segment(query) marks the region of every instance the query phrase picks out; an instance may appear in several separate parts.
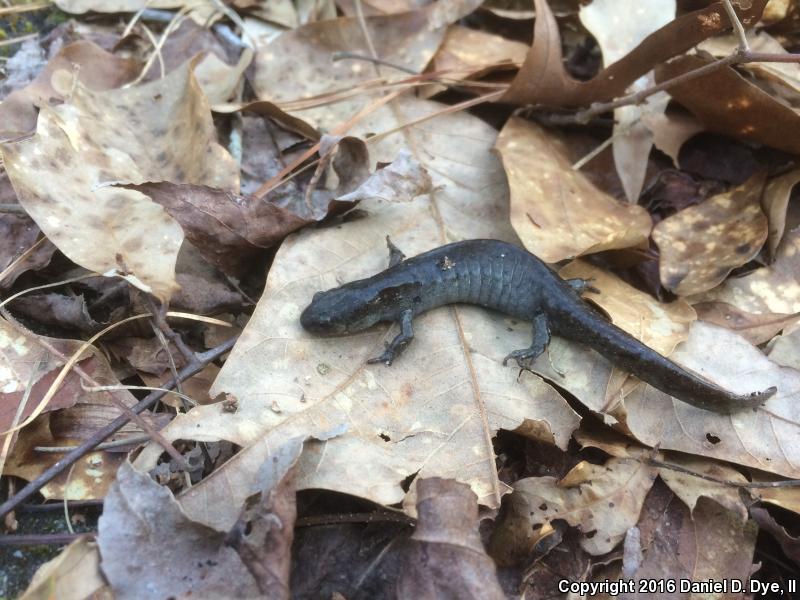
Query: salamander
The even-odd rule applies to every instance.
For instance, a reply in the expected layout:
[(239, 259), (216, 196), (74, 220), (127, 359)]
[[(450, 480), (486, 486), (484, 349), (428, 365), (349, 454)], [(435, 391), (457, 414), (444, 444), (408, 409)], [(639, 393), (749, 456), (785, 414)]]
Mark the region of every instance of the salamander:
[(318, 292), (300, 317), (301, 326), (314, 335), (346, 335), (366, 329), (379, 322), (397, 322), (401, 330), (381, 355), (366, 362), (391, 365), (413, 339), (413, 317), (430, 309), (454, 303), (465, 303), (496, 310), (513, 317), (533, 322), (533, 333), (530, 347), (513, 351), (504, 358), (503, 365), (513, 358), (525, 370), (547, 348), (552, 334), (587, 345), (611, 362), (671, 396), (702, 409), (725, 414), (762, 405), (777, 389), (772, 387), (760, 392), (738, 395), (666, 358), (610, 322), (582, 298), (584, 292), (597, 292), (586, 279), (561, 279), (545, 262), (524, 249), (502, 241), (482, 239), (454, 242), (408, 259), (386, 237), (390, 252), (390, 267), (371, 277), (351, 282), (330, 290)]

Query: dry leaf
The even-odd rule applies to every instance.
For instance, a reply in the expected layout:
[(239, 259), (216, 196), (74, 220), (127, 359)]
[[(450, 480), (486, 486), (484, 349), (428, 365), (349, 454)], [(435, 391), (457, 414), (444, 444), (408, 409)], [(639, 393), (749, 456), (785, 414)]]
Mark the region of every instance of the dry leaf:
[(63, 90), (55, 90), (50, 80), (57, 71), (67, 69), (86, 87), (96, 91), (116, 88), (133, 79), (138, 72), (139, 66), (137, 62), (131, 59), (114, 56), (93, 43), (86, 41), (77, 41), (62, 48), (47, 64), (34, 81), (23, 89), (12, 92), (0, 104), (0, 141), (12, 140), (36, 130), (37, 116), (37, 107), (49, 106), (52, 99), (62, 100), (64, 96)]
[(508, 509), (517, 519), (505, 519), (498, 524), (498, 536), (504, 527), (518, 523), (520, 519), (525, 519), (533, 529), (527, 530), (528, 542), (531, 547), (541, 538), (541, 534), (553, 520), (562, 519), (573, 526), (579, 527), (583, 534), (580, 546), (592, 555), (604, 554), (614, 548), (624, 537), (626, 531), (638, 521), (643, 502), (656, 477), (657, 470), (636, 460), (611, 458), (603, 466), (581, 462), (560, 481), (552, 477), (533, 477), (518, 480), (514, 485), (514, 491), (509, 502)]
[(783, 239), (786, 223), (788, 205), (793, 189), (800, 180), (800, 169), (796, 169), (770, 180), (767, 184), (762, 197), (762, 205), (769, 222), (769, 232), (767, 245), (770, 259), (774, 260), (777, 255), (779, 245)]
[[(590, 4), (581, 6), (579, 16), (582, 23), (595, 38), (602, 52), (604, 67), (622, 59), (632, 51), (650, 34), (673, 20), (675, 16), (676, 0), (661, 0), (649, 2), (646, 6), (636, 0), (621, 2), (617, 0), (595, 0)], [(662, 93), (650, 97), (640, 105), (621, 107), (615, 110), (612, 147), (617, 172), (623, 185), (627, 199), (635, 203), (641, 192), (644, 183), (653, 137), (643, 116), (652, 117), (663, 114), (667, 105), (668, 97)], [(652, 71), (633, 82), (626, 91), (630, 93), (651, 87), (655, 82)]]
[[(43, 111), (39, 118), (38, 131), (32, 140), (2, 146), (5, 165), (23, 206), (57, 247), (77, 264), (99, 273), (123, 275), (132, 282), (166, 300), (175, 290), (174, 267), (183, 234), (179, 226), (156, 204), (139, 192), (97, 185), (121, 180), (134, 183), (156, 180), (213, 185), (235, 191), (239, 184), (234, 162), (223, 148), (215, 143), (210, 113), (187, 64), (165, 79), (137, 87), (106, 92), (93, 92), (77, 83), (69, 103)], [(153, 154), (152, 147), (165, 148)]]
[[(115, 599), (154, 597), (217, 597), (221, 596), (254, 597), (259, 593), (256, 583), (234, 550), (225, 544), (226, 534), (190, 520), (184, 513), (168, 489), (155, 483), (149, 475), (137, 472), (127, 463), (123, 463), (118, 471), (117, 480), (105, 500), (103, 513), (99, 521), (98, 543), (102, 557), (101, 567), (112, 589)], [(168, 569), (161, 568), (165, 560), (170, 565)]]
[(769, 347), (768, 355), (771, 360), (779, 365), (791, 367), (800, 371), (800, 339), (800, 329), (795, 328), (792, 332), (777, 337)]
[[(546, 0), (535, 0), (536, 18), (534, 25), (534, 40), (525, 62), (501, 101), (518, 105), (583, 106), (621, 96), (630, 84), (661, 63), (688, 50), (703, 40), (730, 27), (722, 2), (716, 2), (702, 9), (682, 15), (648, 36), (632, 51), (588, 81), (581, 82), (569, 77), (563, 66), (560, 32)], [(768, 0), (752, 0), (745, 6), (735, 5), (737, 15), (745, 26), (754, 25)]]
[(90, 597), (107, 585), (100, 569), (100, 557), (95, 543), (87, 536), (78, 538), (63, 550), (58, 556), (39, 567), (24, 593), (18, 600), (48, 600), (55, 598), (62, 600), (83, 600)]
[[(735, 331), (754, 345), (759, 345), (768, 341), (785, 328), (797, 322), (800, 315), (777, 314), (773, 313), (755, 314), (742, 311), (734, 306), (721, 302), (703, 302), (693, 305), (699, 319)], [(793, 366), (781, 362), (770, 354), (770, 359), (785, 366)]]
[(800, 264), (800, 228), (789, 229), (778, 249), (774, 262), (769, 266), (760, 268), (742, 277), (730, 278), (722, 285), (690, 300), (692, 302), (704, 302), (715, 301), (728, 303), (745, 312), (758, 313), (792, 314), (800, 312), (800, 286), (797, 281), (797, 275)]
[(498, 581), (494, 563), (485, 553), (478, 530), (478, 500), (468, 486), (455, 481), (437, 478), (419, 480), (417, 505), (418, 523), (405, 552), (405, 564), (397, 583), (397, 597), (426, 599), (445, 598), (481, 598), (499, 600), (506, 597)]
[(698, 133), (704, 130), (704, 126), (692, 115), (681, 110), (670, 109), (663, 113), (647, 113), (642, 116), (642, 120), (653, 135), (653, 142), (656, 147), (671, 158), (675, 167), (679, 167), (678, 159), (680, 150), (684, 143)]
[[(694, 512), (700, 498), (709, 498), (727, 509), (743, 523), (747, 520), (747, 508), (743, 502), (739, 492), (739, 488), (732, 485), (720, 484), (678, 471), (665, 468), (659, 468), (659, 476), (680, 499)], [(747, 479), (738, 471), (727, 465), (704, 459), (678, 454), (668, 453), (663, 461), (716, 479), (734, 483), (746, 483)]]
[[(507, 488), (497, 479), (490, 439), (497, 428), (514, 429), (525, 422), (542, 437), (563, 446), (577, 423), (575, 414), (553, 389), (537, 378), (500, 365), (503, 357), (513, 348), (527, 346), (530, 333), (527, 323), (509, 333), (510, 320), (476, 307), (451, 306), (419, 316), (415, 341), (394, 367), (364, 365), (392, 333), (383, 326), (361, 335), (332, 339), (313, 338), (299, 327), (299, 314), (316, 291), (381, 271), (388, 263), (385, 235), (410, 256), (457, 238), (512, 238), (504, 221), (506, 190), (498, 160), (489, 153), (496, 134), (492, 129), (467, 114), (455, 114), (413, 127), (370, 150), (378, 160), (394, 157), (400, 143), (414, 150), (414, 157), (430, 171), (435, 187), (431, 194), (403, 204), (368, 199), (359, 206), (369, 217), (347, 221), (336, 227), (304, 231), (285, 240), (271, 268), (265, 293), (211, 393), (225, 391), (236, 395), (240, 409), (234, 414), (222, 414), (218, 407), (198, 407), (174, 421), (165, 432), (166, 437), (227, 439), (245, 446), (256, 441), (267, 444), (349, 423), (350, 431), (324, 445), (325, 469), (302, 463), (297, 486), (336, 489), (389, 504), (401, 501), (404, 494), (399, 482), (418, 470), (421, 477), (458, 474), (459, 480), (470, 483), (482, 503), (496, 506)], [(408, 121), (438, 109), (436, 104), (407, 99), (372, 117), (384, 124)]]
[(552, 133), (531, 122), (513, 116), (505, 125), (498, 139), (496, 147), (502, 158), (511, 191), (511, 222), (527, 249), (546, 262), (552, 262), (605, 250), (625, 248), (644, 244), (650, 231), (651, 221), (646, 211), (639, 206), (622, 204), (597, 188), (580, 172), (572, 169), (565, 145)]
[(733, 269), (746, 263), (757, 255), (767, 238), (767, 220), (762, 211), (760, 200), (765, 181), (765, 176), (762, 172), (730, 191), (715, 196), (698, 205), (687, 208), (660, 222), (654, 227), (652, 236), (660, 251), (659, 265), (661, 282), (668, 289), (682, 296), (696, 294), (710, 289), (721, 283)]
[[(795, 154), (800, 152), (800, 116), (787, 106), (749, 82), (730, 67), (723, 67), (705, 75), (670, 87), (669, 92), (672, 98), (688, 109), (711, 131), (742, 139), (753, 141)], [(711, 60), (695, 55), (685, 55), (656, 68), (656, 78), (659, 83), (710, 64)]]

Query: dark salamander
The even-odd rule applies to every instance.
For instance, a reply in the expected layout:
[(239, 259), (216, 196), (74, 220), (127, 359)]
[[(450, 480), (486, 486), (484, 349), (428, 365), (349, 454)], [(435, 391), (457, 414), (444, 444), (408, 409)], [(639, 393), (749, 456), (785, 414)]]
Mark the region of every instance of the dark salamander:
[(367, 362), (391, 364), (413, 338), (412, 321), (414, 316), (433, 308), (453, 303), (466, 303), (493, 309), (533, 323), (533, 341), (529, 348), (511, 352), (502, 363), (514, 358), (524, 369), (548, 347), (551, 333), (589, 346), (614, 364), (670, 395), (697, 407), (724, 414), (759, 406), (775, 393), (776, 388), (744, 395), (735, 394), (669, 360), (608, 321), (582, 300), (581, 292), (595, 291), (586, 280), (579, 279), (563, 280), (536, 256), (516, 246), (498, 240), (469, 240), (449, 244), (408, 259), (390, 242), (390, 268), (376, 275), (316, 294), (301, 316), (301, 324), (309, 332), (320, 335), (341, 335), (361, 331), (379, 322), (398, 322), (402, 329), (382, 355)]

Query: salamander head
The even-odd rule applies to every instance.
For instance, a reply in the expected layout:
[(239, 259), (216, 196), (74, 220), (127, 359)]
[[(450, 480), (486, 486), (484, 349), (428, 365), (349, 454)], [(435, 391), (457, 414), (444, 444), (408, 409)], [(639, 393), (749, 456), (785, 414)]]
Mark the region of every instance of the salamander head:
[(360, 286), (347, 284), (338, 288), (323, 292), (317, 292), (314, 296), (311, 303), (302, 313), (300, 319), (301, 325), (308, 331), (316, 335), (341, 335), (356, 332), (369, 328), (380, 320), (382, 312), (374, 295)]

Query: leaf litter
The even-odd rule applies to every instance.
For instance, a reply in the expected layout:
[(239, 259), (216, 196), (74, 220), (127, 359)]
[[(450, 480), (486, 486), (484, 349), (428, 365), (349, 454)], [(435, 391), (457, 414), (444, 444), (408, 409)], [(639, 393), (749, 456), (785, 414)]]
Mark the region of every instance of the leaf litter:
[[(78, 19), (26, 43), (23, 53), (5, 63), (0, 107), (1, 301), (2, 476), (14, 507), (34, 492), (72, 507), (72, 521), (84, 519), (78, 501), (104, 500), (97, 544), (80, 537), (33, 579), (26, 598), (52, 590), (65, 598), (78, 568), (86, 595), (102, 588), (115, 597), (238, 595), (280, 597), (551, 596), (561, 572), (573, 581), (747, 578), (768, 534), (784, 558), (761, 562), (760, 581), (784, 581), (795, 553), (800, 496), (785, 478), (798, 479), (797, 267), (796, 152), (797, 64), (790, 12), (765, 2), (714, 2), (696, 11), (669, 2), (646, 14), (598, 0), (581, 7), (535, 0), (533, 10), (453, 0), (420, 5), (377, 2), (237, 2), (229, 6), (165, 1), (140, 12), (125, 3), (61, 1), (58, 6)], [(620, 371), (593, 350), (556, 338), (525, 373), (501, 365), (505, 354), (529, 342), (529, 325), (476, 307), (453, 305), (417, 317), (414, 343), (392, 367), (365, 364), (397, 331), (385, 324), (346, 338), (318, 339), (301, 329), (298, 316), (316, 292), (379, 272), (388, 265), (387, 235), (408, 257), (457, 239), (494, 238), (522, 245), (569, 277), (593, 280), (587, 302), (623, 329), (677, 362), (736, 392), (778, 386), (778, 393), (758, 410), (722, 416), (686, 405)], [(112, 436), (106, 430), (140, 400), (181, 373), (177, 390)], [(646, 102), (605, 103), (701, 68), (706, 72), (671, 84)], [(198, 364), (199, 352), (216, 350), (241, 334), (225, 360)], [(24, 509), (5, 516), (9, 540), (28, 522)], [(128, 15), (126, 25), (80, 16), (87, 10)], [(86, 355), (71, 358), (89, 337), (109, 326)], [(737, 14), (747, 37), (732, 35), (729, 8)]]

